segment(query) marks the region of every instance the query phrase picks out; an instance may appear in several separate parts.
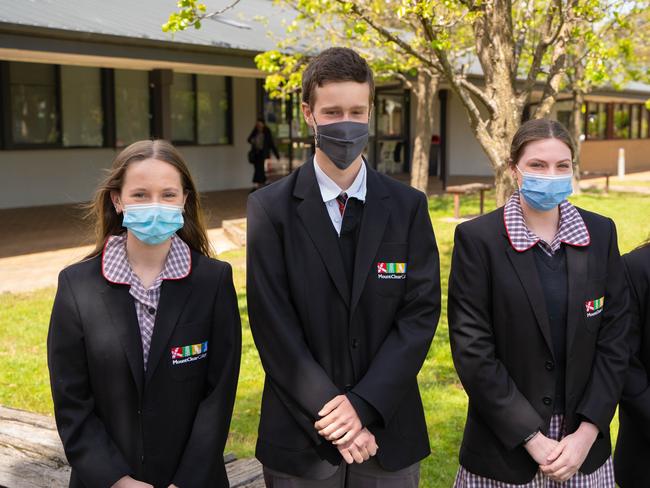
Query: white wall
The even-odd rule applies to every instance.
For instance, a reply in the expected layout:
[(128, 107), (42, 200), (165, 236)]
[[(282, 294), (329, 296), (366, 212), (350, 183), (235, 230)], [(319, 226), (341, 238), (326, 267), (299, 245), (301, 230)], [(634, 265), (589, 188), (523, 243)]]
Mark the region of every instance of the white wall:
[(490, 163), (471, 130), (466, 112), (459, 99), (449, 90), (447, 106), (447, 122), (448, 126), (447, 137), (448, 175), (490, 176), (494, 174)]
[[(112, 149), (54, 149), (50, 150), (26, 150), (0, 151), (0, 208), (9, 208), (82, 202), (90, 199), (102, 174), (102, 168), (109, 167), (116, 152)], [(186, 159), (199, 190), (206, 191), (248, 187), (252, 178), (252, 166), (245, 160), (248, 147), (246, 139), (255, 122), (256, 116), (256, 80), (252, 78), (233, 78), (233, 146), (183, 146), (179, 148)]]

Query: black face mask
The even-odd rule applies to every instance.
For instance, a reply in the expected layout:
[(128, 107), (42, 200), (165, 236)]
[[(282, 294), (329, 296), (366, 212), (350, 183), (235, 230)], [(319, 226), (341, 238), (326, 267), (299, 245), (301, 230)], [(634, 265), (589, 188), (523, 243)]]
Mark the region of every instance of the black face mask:
[(316, 146), (322, 150), (339, 169), (345, 170), (356, 160), (368, 143), (369, 133), (368, 123), (364, 123), (348, 121), (337, 122), (325, 125), (318, 125), (314, 119), (316, 126)]

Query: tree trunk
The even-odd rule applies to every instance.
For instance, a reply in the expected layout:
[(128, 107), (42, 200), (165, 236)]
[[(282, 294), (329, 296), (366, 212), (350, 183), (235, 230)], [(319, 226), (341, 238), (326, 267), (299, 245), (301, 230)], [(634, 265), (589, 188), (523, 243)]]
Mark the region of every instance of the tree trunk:
[(496, 201), (497, 206), (503, 206), (517, 188), (516, 182), (512, 176), (512, 172), (508, 163), (510, 148), (511, 137), (502, 144), (500, 144), (499, 152), (501, 155), (498, 164), (494, 165), (495, 173)]
[[(570, 126), (569, 130), (573, 139), (575, 148), (574, 159), (574, 167), (573, 188), (574, 194), (580, 194), (580, 188), (579, 184), (580, 180), (580, 162), (582, 126), (582, 108), (584, 101), (584, 94), (583, 90), (576, 86), (573, 90), (572, 110), (571, 113)], [(585, 133), (587, 128), (585, 127)]]
[(427, 194), (429, 174), (429, 164), (431, 140), (433, 131), (433, 102), (438, 90), (439, 80), (439, 76), (430, 74), (427, 70), (420, 69), (418, 73), (416, 82), (413, 86), (413, 90), (416, 97), (415, 118), (415, 135), (411, 167), (411, 175), (410, 182), (411, 186)]

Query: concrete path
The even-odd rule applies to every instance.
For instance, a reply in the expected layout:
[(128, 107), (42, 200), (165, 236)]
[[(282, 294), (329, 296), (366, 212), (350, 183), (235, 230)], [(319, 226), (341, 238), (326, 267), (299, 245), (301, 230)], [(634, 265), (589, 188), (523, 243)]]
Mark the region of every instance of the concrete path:
[[(30, 291), (51, 286), (56, 286), (59, 272), (65, 267), (80, 260), (92, 250), (92, 246), (81, 246), (50, 251), (38, 252), (29, 254), (0, 258), (0, 293), (7, 292), (17, 293)], [(208, 236), (215, 251), (219, 254), (225, 251), (234, 249), (238, 247), (225, 236), (223, 229), (220, 227), (208, 230)]]

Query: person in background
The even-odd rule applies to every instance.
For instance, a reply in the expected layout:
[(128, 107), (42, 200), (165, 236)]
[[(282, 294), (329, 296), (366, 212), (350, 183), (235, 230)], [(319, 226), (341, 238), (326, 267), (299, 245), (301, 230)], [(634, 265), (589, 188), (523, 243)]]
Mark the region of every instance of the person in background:
[(269, 128), (265, 123), (264, 118), (258, 118), (254, 127), (247, 139), (248, 142), (251, 146), (248, 155), (249, 162), (254, 165), (254, 169), (253, 180), (254, 186), (253, 190), (258, 189), (266, 184), (267, 179), (265, 169), (265, 161), (270, 157), (271, 153), (279, 160), (280, 156), (274, 142), (272, 134)]
[(649, 304), (650, 300), (650, 241), (635, 250), (623, 256), (623, 260), (628, 281), (631, 301), (630, 308), (631, 325), (629, 336), (632, 358), (619, 408), (619, 428), (614, 460), (616, 482), (622, 488), (646, 488), (650, 486), (650, 315)]
[(48, 362), (56, 423), (71, 470), (70, 488), (228, 488), (223, 457), (235, 396), (240, 361), (241, 343), (240, 319), (230, 264), (212, 259), (196, 188), (181, 156), (169, 142), (145, 140), (129, 145), (116, 157), (90, 208), (96, 231), (96, 245), (90, 257), (61, 271), (53, 307), (47, 342)]
[(562, 487), (567, 488), (614, 488), (609, 426), (621, 393), (628, 364), (628, 294), (613, 220), (575, 207), (566, 198), (572, 193), (573, 143), (566, 129), (559, 122), (542, 119), (524, 122), (513, 138), (509, 166), (518, 189), (500, 209), (457, 226), (449, 281), (448, 312), (451, 349), (455, 366), (469, 399), (468, 412), (460, 454), (460, 466), (455, 483), (456, 488)]

